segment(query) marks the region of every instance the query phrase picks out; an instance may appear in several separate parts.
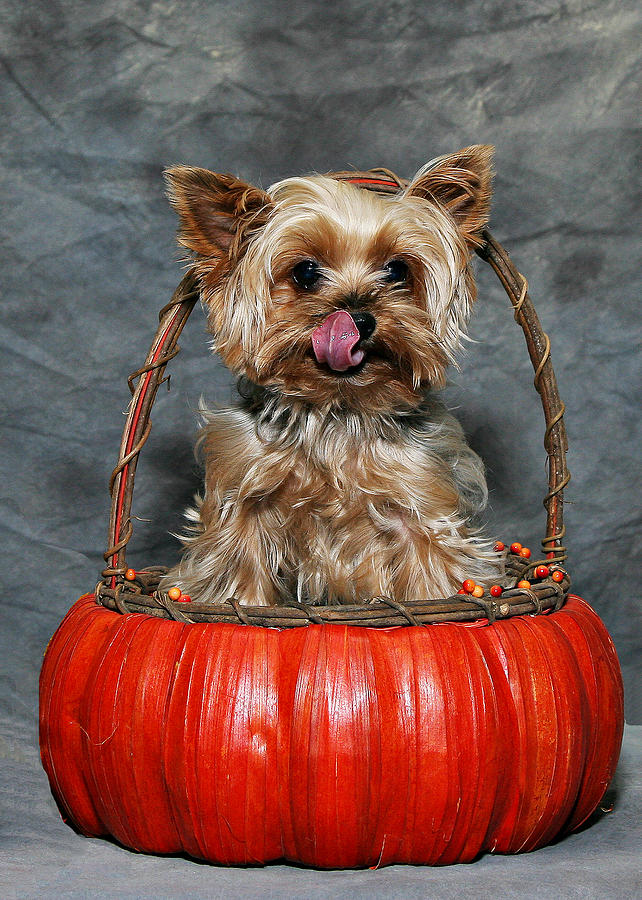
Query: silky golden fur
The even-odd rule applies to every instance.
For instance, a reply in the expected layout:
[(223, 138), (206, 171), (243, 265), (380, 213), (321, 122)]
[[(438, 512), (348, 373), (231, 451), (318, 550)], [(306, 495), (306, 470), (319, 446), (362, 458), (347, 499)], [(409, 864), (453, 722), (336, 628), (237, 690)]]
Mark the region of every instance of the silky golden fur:
[[(489, 212), (491, 147), (476, 146), (427, 164), (400, 195), (382, 196), (326, 176), (285, 179), (264, 192), (229, 176), (183, 166), (168, 170), (169, 197), (180, 216), (179, 242), (190, 252), (208, 314), (213, 348), (240, 379), (242, 400), (237, 409), (206, 412), (199, 444), (206, 466), (204, 496), (189, 513), (183, 561), (164, 579), (195, 598), (220, 602), (232, 596), (246, 604), (267, 605), (297, 599), (308, 602), (358, 602), (381, 594), (401, 601), (451, 595), (464, 577), (492, 577), (494, 556), (471, 523), (488, 498), (482, 464), (466, 444), (460, 426), (430, 393), (444, 382), (446, 367), (455, 361), (476, 291), (468, 261)], [(360, 342), (365, 361), (341, 373), (317, 362), (310, 337), (317, 327), (338, 309), (365, 310), (377, 321), (374, 333)], [(306, 290), (293, 279), (293, 268), (303, 260), (314, 260), (320, 268), (319, 283)], [(391, 259), (407, 264), (408, 278), (391, 282), (384, 267)]]

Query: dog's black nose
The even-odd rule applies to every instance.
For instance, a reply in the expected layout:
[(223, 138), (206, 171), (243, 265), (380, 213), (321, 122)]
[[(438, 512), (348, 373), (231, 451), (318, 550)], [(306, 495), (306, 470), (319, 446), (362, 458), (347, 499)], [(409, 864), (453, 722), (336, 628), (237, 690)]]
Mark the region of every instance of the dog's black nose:
[(376, 326), (376, 321), (373, 315), (366, 311), (357, 311), (350, 314), (359, 332), (360, 337), (363, 341), (368, 338), (374, 333)]

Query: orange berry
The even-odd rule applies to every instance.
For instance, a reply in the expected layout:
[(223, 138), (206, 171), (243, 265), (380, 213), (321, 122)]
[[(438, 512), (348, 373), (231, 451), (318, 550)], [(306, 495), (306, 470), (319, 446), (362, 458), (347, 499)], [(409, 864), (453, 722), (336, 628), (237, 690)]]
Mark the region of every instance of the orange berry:
[(541, 565), (536, 567), (535, 572), (535, 576), (540, 579), (548, 577), (550, 573), (549, 567), (545, 565)]
[(517, 587), (521, 589), (530, 589), (531, 585), (530, 581), (523, 579), (518, 582)]
[(505, 544), (501, 541), (496, 541), (494, 545), (494, 551), (496, 552), (500, 552), (504, 550), (505, 548)]
[(475, 582), (471, 579), (467, 579), (463, 581), (462, 586), (465, 592), (471, 594), (473, 593), (475, 586)]
[(553, 571), (551, 576), (553, 580), (557, 583), (560, 583), (564, 578), (564, 574), (565, 573), (560, 570), (557, 570)]
[(131, 568), (130, 568), (126, 570), (125, 575), (125, 579), (129, 581), (131, 581), (135, 580), (136, 574), (135, 570)]
[(181, 588), (175, 587), (171, 587), (167, 592), (170, 599), (174, 601), (178, 601), (182, 594)]
[(519, 554), (522, 549), (522, 545), (518, 542), (515, 542), (510, 545), (510, 552), (515, 554)]
[(473, 588), (472, 594), (474, 597), (479, 598), (483, 597), (484, 593), (484, 589), (482, 585), (475, 585), (474, 590)]
[(499, 585), (493, 585), (490, 589), (490, 594), (494, 597), (500, 597), (503, 591), (502, 587)]
[(525, 559), (529, 559), (531, 555), (531, 551), (530, 549), (526, 547), (522, 547), (519, 552), (520, 557), (524, 558)]

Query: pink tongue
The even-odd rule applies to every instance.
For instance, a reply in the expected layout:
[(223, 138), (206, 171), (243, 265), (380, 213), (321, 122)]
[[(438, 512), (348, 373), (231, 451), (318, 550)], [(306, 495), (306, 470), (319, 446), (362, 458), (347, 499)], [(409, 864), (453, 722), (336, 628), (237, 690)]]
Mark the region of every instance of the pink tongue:
[(364, 359), (364, 351), (354, 348), (360, 337), (358, 329), (349, 313), (344, 310), (338, 310), (326, 318), (322, 324), (312, 333), (312, 345), (318, 363), (327, 363), (333, 370), (342, 372), (353, 366), (357, 365)]

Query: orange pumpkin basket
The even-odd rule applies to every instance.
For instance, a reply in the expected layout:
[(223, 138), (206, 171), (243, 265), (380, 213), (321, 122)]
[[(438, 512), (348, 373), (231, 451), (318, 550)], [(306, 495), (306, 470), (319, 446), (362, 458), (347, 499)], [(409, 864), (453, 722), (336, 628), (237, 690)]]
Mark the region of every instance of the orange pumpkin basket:
[[(144, 366), (128, 378), (132, 396), (117, 464), (109, 484), (112, 498), (106, 566), (100, 584), (71, 608), (47, 647), (40, 680), (40, 737), (42, 762), (63, 815), (84, 835), (110, 835), (129, 848), (152, 853), (183, 853), (218, 864), (262, 864), (279, 858), (317, 867), (363, 867), (395, 863), (440, 864), (471, 861), (484, 851), (508, 853), (532, 850), (581, 825), (595, 811), (615, 771), (623, 732), (622, 682), (616, 653), (605, 627), (586, 602), (569, 594), (570, 580), (564, 568), (563, 490), (568, 482), (565, 429), (547, 338), (529, 298), (527, 282), (487, 230), (478, 253), (497, 273), (524, 333), (545, 417), (549, 476), (542, 558), (532, 560), (503, 546), (502, 594), (402, 602), (378, 597), (364, 604), (332, 606), (296, 603), (277, 607), (245, 607), (232, 598), (219, 605), (171, 597), (157, 588), (164, 568), (128, 569), (125, 552), (133, 531), (131, 508), (137, 460), (151, 430), (150, 412), (168, 362), (178, 353), (177, 340), (198, 298), (197, 284), (188, 273), (160, 315), (160, 324)], [(396, 192), (404, 183), (387, 170), (336, 174), (370, 191)]]

